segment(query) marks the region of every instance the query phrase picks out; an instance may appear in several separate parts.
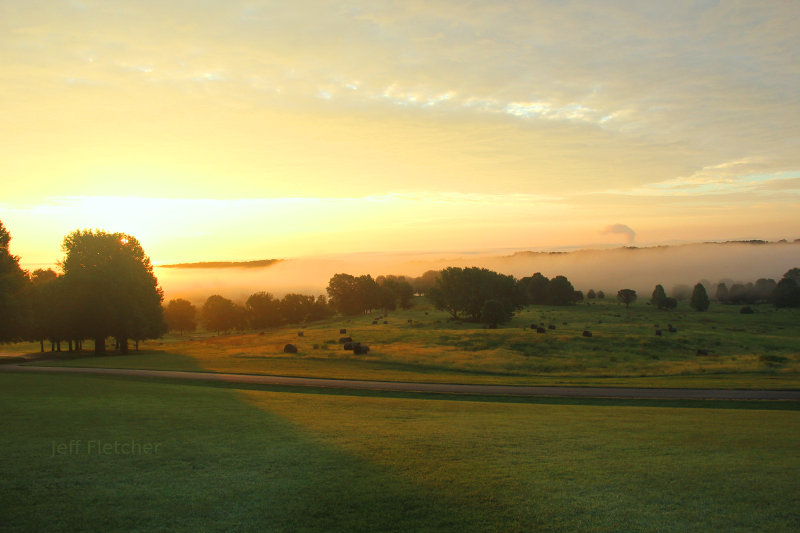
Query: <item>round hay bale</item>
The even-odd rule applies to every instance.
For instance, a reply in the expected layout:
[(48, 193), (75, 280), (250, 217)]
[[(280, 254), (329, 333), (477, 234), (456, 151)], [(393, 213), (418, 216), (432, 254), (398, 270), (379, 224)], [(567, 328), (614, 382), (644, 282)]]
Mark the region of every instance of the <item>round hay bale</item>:
[(298, 352), (298, 350), (296, 346), (292, 344), (286, 344), (284, 347), (283, 352), (286, 353), (293, 353), (293, 354)]
[(588, 330), (584, 330), (582, 333), (582, 336), (585, 337), (592, 337), (592, 332)]

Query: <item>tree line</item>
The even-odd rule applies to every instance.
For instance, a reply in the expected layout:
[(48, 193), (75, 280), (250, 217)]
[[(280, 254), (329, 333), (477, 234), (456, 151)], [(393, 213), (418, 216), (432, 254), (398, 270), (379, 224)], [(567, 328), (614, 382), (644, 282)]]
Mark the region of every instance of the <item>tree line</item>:
[(96, 354), (105, 353), (106, 338), (114, 338), (116, 347), (123, 353), (128, 353), (129, 343), (161, 336), (166, 330), (162, 309), (163, 293), (159, 286), (149, 259), (135, 237), (121, 233), (110, 233), (98, 230), (77, 230), (65, 236), (61, 247), (66, 256), (58, 265), (60, 272), (49, 269), (39, 269), (30, 274), (19, 266), (19, 258), (8, 251), (11, 235), (0, 221), (0, 342), (39, 341), (43, 351), (45, 339), (60, 349), (65, 342), (69, 350), (80, 349), (86, 339), (93, 339)]

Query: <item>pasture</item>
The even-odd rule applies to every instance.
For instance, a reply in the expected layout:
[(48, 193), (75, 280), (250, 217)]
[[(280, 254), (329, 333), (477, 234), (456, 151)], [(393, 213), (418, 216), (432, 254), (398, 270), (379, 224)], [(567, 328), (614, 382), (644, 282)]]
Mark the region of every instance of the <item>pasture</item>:
[(73, 375), (36, 375), (1, 373), (0, 404), (2, 414), (0, 485), (3, 531), (578, 531), (796, 531), (798, 527), (800, 414), (795, 403), (744, 402), (731, 409), (724, 402), (685, 402), (685, 406), (645, 406), (638, 402), (547, 401), (450, 396), (357, 394), (329, 391), (220, 387), (203, 384)]
[[(218, 335), (203, 331), (143, 343), (141, 352), (125, 356), (71, 358), (68, 354), (57, 354), (56, 359), (36, 364), (165, 369), (361, 379), (472, 383), (670, 387), (757, 388), (800, 388), (800, 310), (755, 306), (755, 314), (740, 314), (740, 307), (713, 304), (708, 312), (696, 313), (684, 302), (674, 311), (657, 310), (640, 301), (627, 308), (611, 300), (596, 300), (591, 304), (566, 307), (532, 306), (519, 312), (510, 323), (496, 329), (484, 329), (480, 325), (450, 320), (447, 314), (434, 309), (420, 297), (415, 308), (355, 317), (341, 317), (305, 325)], [(369, 354), (357, 355), (342, 348), (339, 329), (347, 329), (346, 335), (370, 346)], [(35, 351), (38, 345), (11, 346), (6, 350)], [(296, 355), (282, 352), (287, 342), (298, 346)], [(583, 331), (591, 331), (592, 337), (583, 337)], [(544, 329), (540, 334), (531, 325)]]

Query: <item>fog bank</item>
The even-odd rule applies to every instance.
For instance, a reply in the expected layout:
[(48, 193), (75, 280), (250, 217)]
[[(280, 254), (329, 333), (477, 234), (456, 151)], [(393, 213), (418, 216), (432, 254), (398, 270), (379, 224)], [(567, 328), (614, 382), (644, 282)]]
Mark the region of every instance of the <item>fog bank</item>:
[(791, 267), (800, 267), (800, 243), (700, 243), (695, 244), (641, 248), (623, 248), (566, 252), (520, 252), (510, 255), (497, 255), (476, 253), (452, 254), (348, 254), (290, 259), (262, 268), (179, 269), (155, 267), (155, 272), (165, 292), (166, 300), (181, 297), (200, 304), (211, 294), (219, 294), (240, 302), (256, 291), (267, 291), (279, 296), (291, 292), (316, 295), (323, 294), (331, 275), (344, 272), (355, 275), (370, 274), (375, 277), (386, 273), (416, 277), (428, 270), (436, 270), (451, 266), (474, 266), (483, 267), (520, 278), (538, 272), (548, 277), (566, 275), (578, 290), (595, 289), (613, 293), (622, 288), (631, 288), (648, 295), (659, 282), (669, 291), (675, 284), (693, 285), (703, 279), (715, 283), (721, 280), (752, 281), (763, 277), (778, 280)]

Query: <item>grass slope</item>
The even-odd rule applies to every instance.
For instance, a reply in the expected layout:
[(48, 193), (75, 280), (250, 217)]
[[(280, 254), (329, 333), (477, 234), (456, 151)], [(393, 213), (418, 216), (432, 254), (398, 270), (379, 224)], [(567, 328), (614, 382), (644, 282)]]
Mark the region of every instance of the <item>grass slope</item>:
[[(756, 402), (738, 409), (703, 408), (647, 407), (622, 402), (615, 406), (481, 401), (476, 399), (373, 396), (228, 388), (91, 376), (0, 374), (0, 408), (2, 412), (0, 483), (3, 531), (452, 531), (795, 531), (800, 527), (797, 444), (800, 437), (800, 411), (765, 411)], [(88, 454), (88, 441), (158, 443), (159, 455)], [(76, 441), (76, 453), (53, 456), (53, 446)]]

